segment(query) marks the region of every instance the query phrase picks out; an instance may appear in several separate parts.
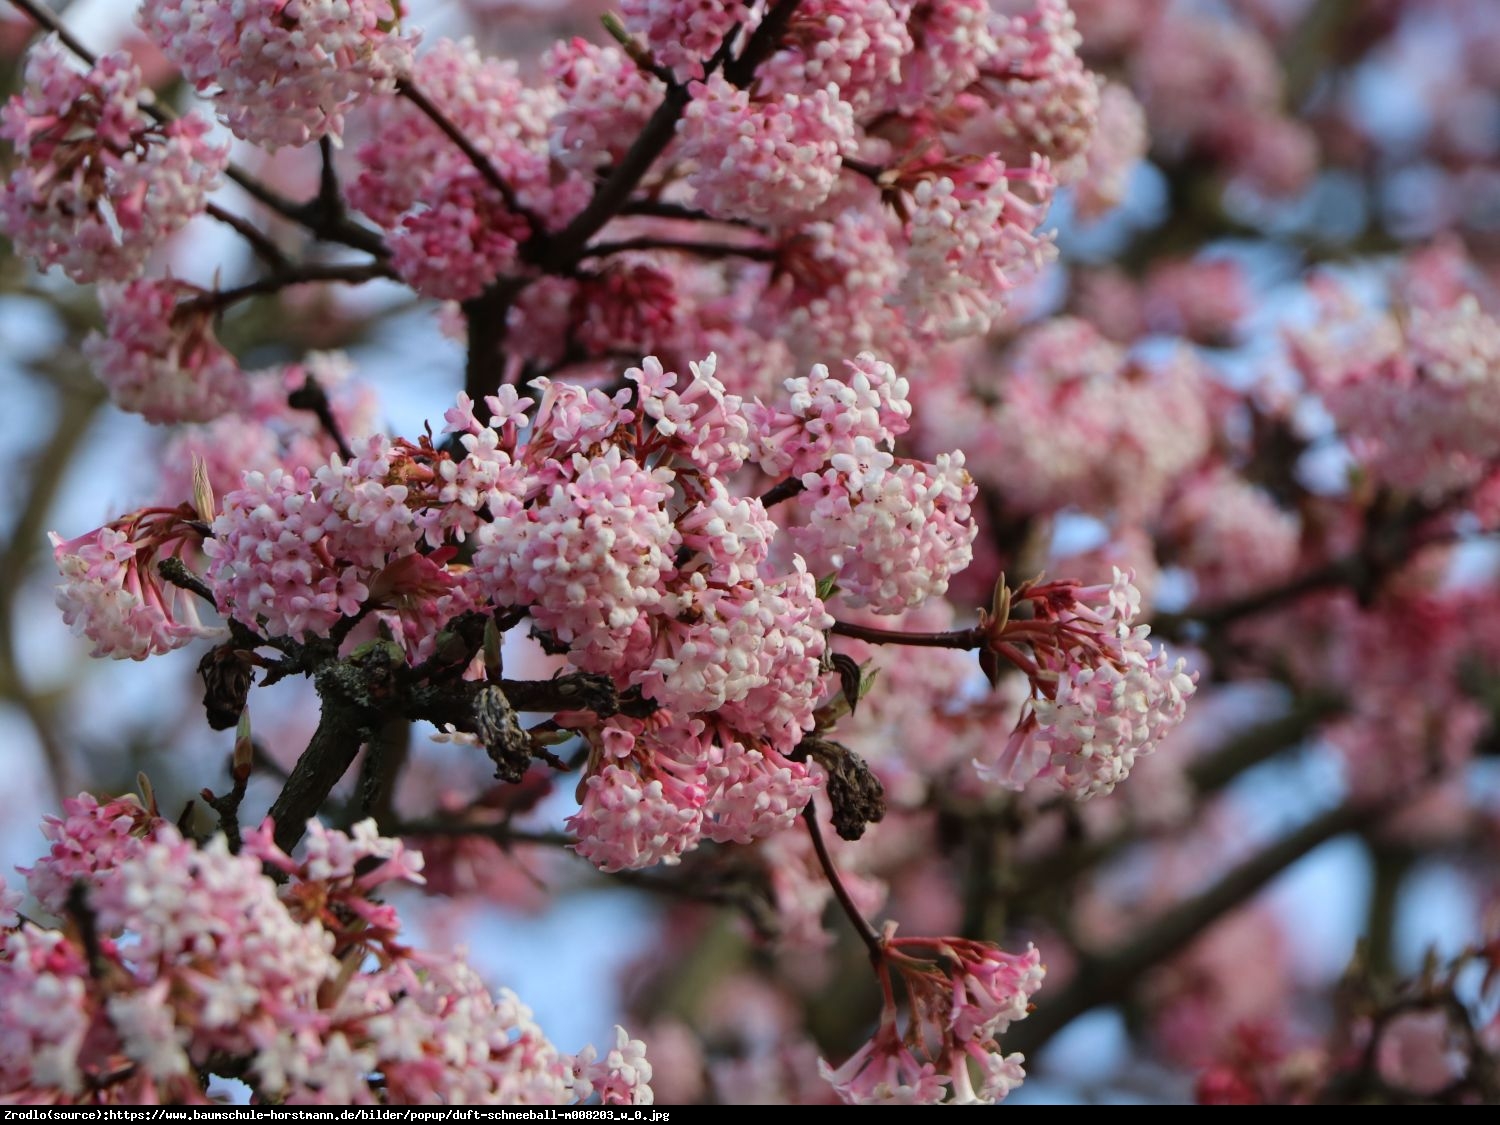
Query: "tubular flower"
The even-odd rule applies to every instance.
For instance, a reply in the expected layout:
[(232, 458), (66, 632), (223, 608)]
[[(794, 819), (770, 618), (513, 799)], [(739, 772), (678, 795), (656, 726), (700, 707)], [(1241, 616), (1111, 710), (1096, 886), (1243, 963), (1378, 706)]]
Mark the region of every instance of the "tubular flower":
[(218, 632), (200, 624), (193, 596), (162, 579), (155, 568), (159, 559), (176, 558), (199, 545), (203, 538), (197, 514), (188, 504), (174, 509), (146, 508), (69, 541), (50, 533), (55, 561), (64, 580), (55, 593), (65, 622), (95, 643), (91, 655), (137, 660), (179, 648), (198, 638)]
[[(997, 1040), (1014, 1021), (1025, 1018), (1046, 971), (1034, 946), (1022, 954), (1010, 954), (991, 944), (959, 938), (895, 938), (893, 925), (879, 941), (882, 955), (879, 971), (886, 1001), (875, 1036), (837, 1070), (820, 1062), (820, 1071), (846, 1104), (981, 1104), (999, 1101), (1024, 1079), (1021, 1054), (1002, 1055)], [(900, 975), (909, 1011), (902, 1031), (890, 976), (892, 968)], [(972, 1060), (980, 1077), (977, 1088), (969, 1069)]]

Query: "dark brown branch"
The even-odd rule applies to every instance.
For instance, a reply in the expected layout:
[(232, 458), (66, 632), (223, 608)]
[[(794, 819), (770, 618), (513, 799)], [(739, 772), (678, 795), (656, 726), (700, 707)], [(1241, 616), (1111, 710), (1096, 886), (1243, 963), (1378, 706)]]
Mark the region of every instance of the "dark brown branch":
[(274, 841), (283, 851), (290, 852), (304, 835), (307, 821), (322, 809), (333, 789), (350, 767), (367, 737), (371, 716), (356, 709), (332, 701), (325, 695), (319, 725), (307, 747), (301, 755), (269, 812), (275, 823)]
[(319, 139), (320, 165), (319, 190), (316, 199), (327, 210), (332, 211), (339, 207), (342, 196), (334, 158), (334, 150), (332, 140), (326, 135)]
[[(331, 202), (320, 197), (301, 205), (277, 193), (243, 168), (231, 162), (226, 169), (226, 175), (255, 199), (284, 217), (305, 227), (319, 239), (343, 244), (381, 258), (389, 257), (389, 253), (378, 233), (350, 220), (336, 199)], [(31, 0), (10, 0), (13, 4), (40, 26), (57, 35), (65, 47), (91, 66), (96, 64), (97, 56), (72, 35), (54, 13)], [(141, 109), (159, 122), (170, 122), (176, 116), (166, 107), (156, 104), (145, 104)], [(210, 204), (208, 213), (218, 220), (227, 222), (244, 236), (246, 228), (229, 213)], [(264, 256), (273, 245), (262, 237), (251, 240), (258, 253)]]
[(281, 268), (267, 276), (232, 288), (212, 291), (193, 301), (193, 305), (218, 310), (255, 296), (273, 294), (290, 287), (305, 284), (321, 283), (364, 284), (375, 280), (396, 278), (395, 272), (385, 263), (380, 261), (361, 263), (306, 263), (298, 265), (284, 259)]
[(303, 385), (289, 394), (288, 405), (294, 409), (306, 410), (314, 414), (323, 430), (332, 440), (340, 456), (346, 461), (354, 460), (354, 452), (345, 437), (333, 411), (325, 390), (311, 373), (305, 375)]
[(780, 44), (793, 16), (800, 4), (800, 0), (779, 0), (755, 29), (739, 56), (725, 65), (724, 76), (732, 84), (743, 89), (748, 87), (753, 81), (757, 67), (770, 56)]
[[(1235, 734), (1216, 750), (1191, 762), (1184, 771), (1199, 798), (1218, 792), (1243, 773), (1294, 746), (1300, 745), (1318, 725), (1342, 711), (1343, 701), (1331, 696), (1313, 695), (1297, 701), (1287, 714)], [(1069, 885), (1082, 873), (1101, 864), (1145, 835), (1138, 826), (1132, 825), (1106, 835), (1077, 840), (1000, 878), (999, 885), (1015, 903), (1028, 903), (1049, 889)]]
[(816, 804), (810, 801), (803, 811), (803, 819), (810, 836), (820, 864), (841, 907), (869, 952), (872, 960), (878, 962), (882, 959), (883, 953), (880, 936), (857, 907), (842, 880), (828, 850), (818, 823)]
[(12, 4), (23, 12), (35, 23), (52, 33), (56, 34), (65, 47), (92, 66), (97, 58), (67, 29), (55, 13), (32, 0), (11, 0)]
[(397, 84), (397, 93), (409, 101), (458, 147), (486, 182), (498, 192), (509, 209), (526, 220), (534, 233), (540, 233), (546, 228), (538, 217), (521, 203), (513, 188), (491, 161), (453, 121), (414, 84), (410, 77), (402, 77)]
[(291, 261), (270, 238), (247, 220), (210, 201), (205, 207), (206, 214), (237, 232), (250, 246), (252, 250), (273, 273), (280, 273), (294, 268)]
[(237, 855), (242, 847), (242, 834), (238, 811), (246, 794), (251, 769), (232, 769), (232, 787), (227, 793), (217, 796), (205, 787), (199, 795), (218, 814), (220, 830), (224, 833), (230, 851)]
[(615, 242), (595, 244), (584, 251), (581, 258), (603, 257), (630, 251), (660, 251), (677, 252), (712, 258), (739, 257), (756, 261), (775, 261), (778, 253), (776, 247), (719, 242), (698, 242), (691, 240), (644, 236)]
[(1006, 1051), (1018, 1050), (1030, 1056), (1073, 1019), (1099, 1005), (1115, 1002), (1127, 996), (1146, 970), (1175, 954), (1227, 913), (1242, 904), (1285, 869), (1327, 841), (1371, 823), (1385, 810), (1378, 806), (1340, 806), (1317, 817), (1228, 872), (1212, 887), (1161, 915), (1111, 952), (1082, 956), (1070, 984), (1052, 997), (1040, 992), (1036, 1009), (1025, 1021), (1013, 1026), (1004, 1039)]
[(1151, 622), (1153, 631), (1165, 637), (1180, 637), (1187, 622), (1196, 622), (1209, 629), (1222, 626), (1271, 608), (1290, 603), (1307, 594), (1344, 585), (1353, 585), (1363, 572), (1360, 560), (1351, 556), (1328, 563), (1276, 586), (1264, 589), (1234, 600), (1203, 608), (1174, 613), (1156, 615)]
[(685, 86), (672, 85), (625, 155), (603, 183), (599, 185), (587, 206), (560, 232), (548, 238), (535, 237), (526, 244), (526, 251), (535, 263), (554, 273), (566, 273), (582, 256), (588, 242), (621, 208), (657, 159), (675, 137), (677, 121), (691, 99)]
[(710, 223), (755, 230), (760, 230), (753, 222), (744, 219), (713, 216), (704, 211), (681, 204), (652, 198), (628, 200), (619, 210), (619, 215), (641, 216)]
[(977, 627), (938, 633), (911, 633), (836, 621), (830, 630), (835, 634), (877, 644), (895, 644), (917, 647), (933, 647), (969, 650), (982, 647), (985, 642), (983, 630)]

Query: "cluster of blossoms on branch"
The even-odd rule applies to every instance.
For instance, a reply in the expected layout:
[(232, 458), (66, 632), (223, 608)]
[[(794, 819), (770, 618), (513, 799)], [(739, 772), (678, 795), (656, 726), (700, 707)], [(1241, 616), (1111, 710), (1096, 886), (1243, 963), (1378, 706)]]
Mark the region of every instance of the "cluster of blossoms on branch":
[(209, 141), (210, 124), (195, 113), (167, 123), (150, 117), (151, 91), (143, 89), (140, 72), (124, 53), (101, 58), (86, 75), (80, 72), (56, 37), (48, 37), (30, 51), (23, 91), (9, 101), (0, 117), (0, 137), (12, 144), (19, 159), (0, 197), (0, 223), (20, 251), (45, 266), (57, 265), (76, 281), (124, 281), (141, 273), (150, 250), (201, 212), (227, 161), (228, 148)]
[[(509, 351), (545, 363), (561, 339), (569, 359), (609, 359), (620, 346), (639, 353), (674, 344), (674, 363), (725, 348), (726, 315), (737, 347), (750, 346), (757, 326), (791, 319), (800, 359), (823, 359), (873, 346), (896, 357), (928, 342), (983, 334), (1003, 316), (1008, 293), (1053, 252), (1042, 225), (1056, 187), (1075, 182), (1106, 207), (1121, 173), (1142, 155), (1145, 133), (1125, 126), (1094, 145), (1100, 82), (1081, 64), (1073, 17), (1062, 0), (1044, 0), (1028, 12), (991, 11), (988, 3), (810, 2), (792, 6), (784, 28), (757, 3), (627, 5), (620, 46), (565, 40), (548, 51), (540, 77), (480, 54), (472, 42), (437, 41), (422, 53), (386, 3), (251, 4), (225, 10), (173, 3), (145, 4), (140, 25), (239, 136), (271, 147), (342, 137), (346, 115), (371, 139), (357, 146), (347, 201), (384, 232), (392, 271), (426, 297), (473, 302), (503, 278), (515, 287)], [(198, 211), (227, 150), (207, 147), (201, 117), (156, 126), (130, 101), (133, 157), (123, 170), (140, 186), (98, 182), (120, 147), (112, 142), (80, 165), (77, 143), (39, 144), (45, 123), (86, 117), (97, 100), (133, 98), (139, 79), (115, 94), (129, 62), (111, 55), (85, 74), (69, 68), (56, 44), (34, 54), (35, 79), (6, 112), (21, 160), (5, 193), (5, 228), (43, 262), (63, 261), (76, 280), (128, 280), (142, 273), (147, 251)], [(648, 165), (631, 168), (644, 214), (607, 223), (620, 237), (681, 244), (691, 224), (649, 213), (692, 215), (735, 233), (726, 257), (749, 256), (730, 273), (699, 255), (658, 254), (630, 268), (651, 270), (649, 288), (603, 284), (630, 260), (579, 271), (574, 232), (598, 230), (597, 200), (649, 142)], [(155, 314), (135, 312), (136, 329), (110, 321), (107, 334), (137, 339), (146, 320), (163, 339), (150, 350), (192, 382), (218, 383), (193, 317), (173, 317), (160, 293)], [(661, 330), (610, 346), (599, 322), (650, 314)], [(142, 196), (164, 215), (148, 224), (112, 211), (126, 195)], [(100, 167), (82, 204), (69, 202), (76, 169)], [(1111, 108), (1130, 96), (1111, 86)], [(785, 347), (767, 334), (758, 346)]]
[(246, 837), (235, 855), (222, 835), (195, 842), (131, 796), (101, 803), (85, 794), (43, 825), (51, 850), (24, 873), (28, 892), (50, 922), (17, 915), (22, 896), (0, 885), (0, 1000), (8, 1014), (0, 1033), (0, 1094), (7, 1102), (93, 1104), (212, 1104), (207, 1075), (236, 1076), (263, 1100), (294, 1104), (568, 1104), (598, 1095), (605, 1104), (650, 1104), (651, 1070), (642, 1045), (617, 1028), (617, 1042), (601, 1055), (593, 1046), (571, 1056), (553, 1047), (514, 992), (491, 993), (462, 955), (430, 955), (404, 944), (395, 908), (379, 898), (381, 887), (422, 883), (422, 857), (363, 821), (346, 834), (312, 823), (302, 858), (294, 860), (273, 844), (269, 823)]
[[(877, 909), (886, 884), (847, 852), (834, 863), (796, 824), (825, 814), (851, 839), (891, 808), (906, 846), (955, 802), (1018, 817), (1108, 794), (1181, 723), (1197, 677), (1148, 640), (1144, 608), (1162, 568), (1194, 601), (1167, 635), (1206, 637), (1213, 680), (1252, 675), (1342, 694), (1326, 740), (1343, 758), (1349, 798), (1375, 806), (1472, 758), (1488, 719), (1459, 676), (1493, 660), (1488, 600), (1443, 587), (1447, 542), (1500, 525), (1500, 329), (1491, 288), (1471, 276), (1398, 277), (1386, 305), (1322, 278), (1316, 321), (1284, 338), (1291, 392), (1244, 392), (1206, 359), (1246, 327), (1248, 272), (1223, 257), (1171, 258), (1073, 274), (1065, 315), (1030, 321), (1050, 299), (1023, 288), (1055, 251), (1044, 222), (1059, 191), (1088, 219), (1114, 207), (1151, 134), (1157, 154), (1266, 197), (1296, 193), (1315, 170), (1311, 126), (1288, 113), (1281, 71), (1266, 5), (1178, 19), (1165, 3), (1079, 4), (1086, 42), (1062, 0), (626, 0), (605, 44), (566, 38), (532, 66), (486, 57), (472, 41), (420, 42), (396, 3), (144, 4), (140, 24), (237, 137), (274, 149), (323, 141), (323, 188), (281, 214), (370, 261), (297, 263), (259, 242), (267, 282), (397, 280), (469, 332), (468, 384), (437, 435), (385, 437), (329, 357), (247, 372), (217, 334), (245, 293), (146, 276), (150, 251), (200, 213), (227, 160), (202, 117), (158, 115), (124, 55), (76, 65), (45, 40), (0, 128), (18, 157), (0, 199), (0, 222), (26, 255), (102, 288), (103, 325), (84, 350), (117, 406), (184, 429), (172, 447), (207, 460), (196, 486), (179, 477), (156, 506), (55, 546), (64, 616), (103, 655), (138, 659), (212, 638), (206, 666), (272, 679), (308, 673), (331, 709), (444, 723), (516, 783), (538, 762), (578, 781), (565, 841), (605, 874), (669, 865), (688, 875), (734, 853), (762, 865), (787, 945), (814, 947), (830, 897), (854, 917)], [(866, 935), (886, 999), (873, 1040), (825, 1076), (843, 1100), (993, 1101), (1021, 1080), (1020, 1060), (998, 1042), (1041, 982), (1040, 958), (961, 939), (899, 939)], [(139, 1058), (168, 1017), (140, 998), (90, 992), (89, 1043), (113, 1034), (105, 1072), (55, 1070), (18, 1088), (87, 1097), (119, 1069), (115, 1090), (188, 1098), (191, 1073), (245, 1058), (268, 1097), (353, 1096), (397, 1064), (369, 1027), (332, 1014), (302, 1077), (272, 1039), (220, 1041), (206, 1024)], [(472, 1005), (491, 1042), (525, 1043), (547, 1097), (639, 1098), (645, 1073), (628, 1037), (601, 1063), (557, 1056), (511, 998), (489, 999), (466, 968), (417, 964), (366, 939), (359, 950), (390, 961), (392, 1004)], [(131, 822), (137, 836), (205, 878), (260, 862), (307, 883), (263, 829), (239, 857)], [(498, 638), (521, 623), (566, 668), (534, 710), (509, 703)], [(50, 891), (69, 973), (91, 959), (87, 925), (135, 934), (102, 881), (87, 913)], [(1040, 570), (1055, 519), (1089, 518), (1105, 544), (1046, 566), (1078, 580), (995, 583)], [(1121, 820), (1168, 823), (1195, 794), (1179, 762)], [(1268, 1077), (1273, 1052), (1248, 1035), (1242, 1060), (1205, 1095), (1231, 1101)], [(1353, 471), (1324, 492), (1307, 486), (1299, 456), (1318, 441), (1337, 445)], [(468, 1089), (426, 1070), (433, 1085), (371, 1094), (393, 1100)], [(1242, 622), (1265, 595), (1296, 608)], [(1112, 825), (1097, 802), (1061, 815)], [(1178, 335), (1204, 348), (1156, 347), (1149, 334)], [(122, 953), (134, 989), (160, 988)]]

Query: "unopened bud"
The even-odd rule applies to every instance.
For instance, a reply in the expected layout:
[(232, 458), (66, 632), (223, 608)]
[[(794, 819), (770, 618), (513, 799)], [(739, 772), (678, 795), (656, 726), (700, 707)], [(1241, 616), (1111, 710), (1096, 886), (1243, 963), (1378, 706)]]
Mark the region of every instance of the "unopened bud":
[(247, 706), (241, 713), (237, 725), (231, 766), (233, 778), (237, 783), (248, 779), (253, 765), (254, 749), (251, 733), (250, 713)]
[(193, 503), (200, 519), (205, 523), (211, 524), (216, 517), (216, 500), (205, 462), (201, 456), (194, 454), (192, 460), (192, 479)]

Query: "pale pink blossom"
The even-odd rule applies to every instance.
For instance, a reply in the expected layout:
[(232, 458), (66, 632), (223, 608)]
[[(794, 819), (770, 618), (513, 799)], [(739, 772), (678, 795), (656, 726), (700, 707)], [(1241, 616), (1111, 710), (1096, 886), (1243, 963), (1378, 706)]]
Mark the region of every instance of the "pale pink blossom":
[(997, 53), (998, 45), (991, 27), (992, 15), (989, 0), (921, 0), (911, 5), (910, 33), (916, 48), (904, 59), (902, 85), (899, 95), (891, 98), (887, 107), (898, 111), (920, 106), (941, 108), (976, 81), (985, 63)]
[(908, 381), (891, 366), (868, 352), (846, 362), (847, 377), (833, 376), (823, 364), (814, 365), (807, 376), (787, 380), (784, 385), (788, 398), (785, 406), (756, 403), (750, 412), (754, 423), (754, 462), (770, 476), (801, 476), (822, 471), (837, 454), (854, 454), (861, 448), (887, 447), (908, 430), (911, 410)]
[[(820, 1062), (820, 1070), (846, 1104), (988, 1104), (1003, 1098), (1025, 1078), (1020, 1054), (1003, 1055), (997, 1041), (1013, 1021), (1025, 1018), (1046, 971), (1034, 946), (1016, 956), (987, 943), (957, 938), (895, 938), (893, 925), (881, 940), (882, 960), (879, 967), (886, 1000), (875, 1036), (836, 1070)], [(902, 1033), (889, 975), (893, 970), (900, 975), (910, 1013)], [(979, 1065), (980, 1084), (975, 1088), (969, 1069), (971, 1059)]]
[(968, 566), (977, 529), (969, 514), (977, 489), (964, 467), (963, 452), (939, 455), (934, 464), (904, 462), (898, 465), (861, 436), (850, 453), (834, 454), (826, 471), (802, 477), (806, 491), (800, 501), (808, 522), (791, 530), (792, 541), (816, 570), (835, 572), (842, 596), (853, 607), (869, 606), (877, 612), (898, 613), (946, 592), (950, 576)]
[[(1032, 699), (996, 763), (974, 763), (982, 779), (1016, 790), (1039, 777), (1050, 778), (1079, 801), (1110, 793), (1128, 775), (1138, 757), (1151, 753), (1186, 714), (1186, 703), (1196, 690), (1196, 676), (1187, 674), (1184, 660), (1171, 661), (1163, 648), (1154, 650), (1148, 640), (1149, 626), (1133, 624), (1140, 610), (1140, 595), (1127, 575), (1117, 570), (1110, 586), (1082, 587), (1065, 582), (1023, 588), (1017, 596), (1036, 609), (1034, 619), (1009, 622), (988, 641), (996, 650), (1022, 667), (1031, 681)], [(1013, 657), (1008, 646), (1026, 643), (1034, 655), (1031, 663)]]
[(187, 283), (168, 279), (159, 281), (144, 280), (101, 289), (100, 300), (105, 322), (104, 334), (92, 333), (84, 343), (84, 354), (118, 406), (158, 423), (206, 422), (241, 408), (249, 396), (247, 381), (236, 360), (215, 338), (213, 324), (216, 314), (211, 294)]
[(987, 333), (1005, 307), (1007, 293), (1026, 272), (1039, 268), (1054, 252), (1051, 241), (1038, 233), (1056, 184), (1041, 157), (1028, 168), (1008, 169), (992, 156), (971, 165), (950, 167), (952, 175), (922, 176), (911, 189), (910, 217), (906, 225), (908, 269), (900, 285), (900, 296), (918, 330), (926, 336), (945, 339)]
[(786, 94), (773, 100), (752, 101), (749, 93), (715, 74), (691, 87), (693, 95), (678, 124), (681, 157), (692, 165), (688, 178), (699, 206), (715, 216), (783, 226), (796, 222), (823, 203), (833, 188), (844, 157), (855, 153), (855, 126), (852, 108), (840, 98), (836, 85), (805, 94)]
[[(69, 841), (107, 845), (79, 875), (93, 939), (27, 924), (0, 933), (0, 1001), (13, 1016), (0, 1029), (0, 1096), (12, 1101), (203, 1103), (198, 1072), (232, 1064), (260, 1097), (287, 1104), (564, 1104), (597, 1092), (611, 1103), (649, 1104), (653, 1097), (644, 1045), (621, 1030), (603, 1058), (590, 1046), (575, 1058), (557, 1051), (513, 992), (490, 992), (462, 957), (420, 953), (403, 944), (395, 911), (372, 895), (386, 882), (418, 880), (422, 859), (364, 821), (348, 835), (313, 824), (305, 857), (297, 861), (274, 846), (270, 822), (245, 835), (243, 853), (231, 855), (222, 836), (195, 846), (164, 821), (131, 813), (129, 833), (118, 834), (121, 806), (77, 803), (64, 831)], [(284, 889), (265, 874), (267, 864), (287, 876)]]
[(147, 810), (133, 794), (101, 803), (93, 794), (85, 792), (63, 802), (64, 817), (48, 816), (42, 820), (42, 834), (50, 843), (48, 853), (28, 868), (19, 869), (27, 881), (27, 890), (48, 911), (58, 917), (63, 916), (75, 884), (91, 886), (117, 868), (125, 860), (139, 853), (164, 822)]
[(639, 643), (639, 631), (646, 626), (642, 615), (660, 603), (678, 539), (665, 505), (670, 495), (671, 470), (646, 470), (615, 447), (595, 459), (574, 453), (567, 479), (552, 486), (536, 505), (501, 517), (479, 529), (474, 572), (489, 596), (499, 604), (528, 605), (538, 623), (575, 648), (575, 661), (593, 671), (622, 670), (625, 653)]
[(164, 124), (154, 122), (142, 109), (152, 98), (127, 55), (118, 52), (100, 58), (86, 74), (74, 69), (63, 45), (49, 36), (29, 52), (22, 90), (0, 111), (0, 137), (13, 145), (17, 160), (0, 196), (0, 225), (19, 251), (45, 266), (58, 265), (75, 281), (125, 281), (140, 275), (152, 250), (204, 209), (205, 194), (214, 188), (227, 160), (227, 147), (207, 141), (208, 123), (195, 114)]
[(627, 30), (643, 37), (656, 63), (674, 71), (679, 79), (703, 77), (705, 63), (716, 54), (730, 33), (740, 27), (741, 37), (749, 30), (742, 26), (753, 17), (751, 8), (737, 0), (622, 0), (621, 13)]
[(186, 505), (175, 509), (143, 509), (69, 541), (50, 533), (55, 563), (64, 581), (56, 590), (56, 600), (66, 623), (95, 643), (91, 655), (136, 660), (170, 651), (218, 631), (201, 625), (194, 596), (161, 578), (155, 567), (159, 559), (180, 556), (198, 544), (202, 536), (192, 523), (199, 515)]
[(138, 19), (145, 32), (200, 93), (209, 95), (235, 135), (268, 148), (303, 145), (325, 136), (340, 138), (346, 113), (374, 94), (390, 92), (410, 62), (415, 38), (400, 27), (401, 5), (388, 0), (243, 0), (231, 5), (191, 3), (183, 0), (144, 0)]
[(561, 164), (587, 172), (618, 163), (662, 99), (664, 88), (660, 80), (644, 72), (624, 51), (612, 45), (601, 47), (576, 37), (556, 44), (544, 55), (543, 66), (561, 96), (563, 105), (549, 123), (551, 151)]
[(996, 152), (1005, 160), (1024, 162), (1034, 153), (1048, 159), (1059, 183), (1072, 183), (1087, 169), (1085, 155), (1094, 137), (1100, 112), (1100, 79), (1085, 68), (1077, 53), (1080, 38), (1065, 0), (1036, 0), (1035, 6), (1017, 15), (994, 14), (989, 25), (997, 50), (983, 62), (981, 83), (959, 97), (958, 106), (969, 111), (955, 131), (958, 150), (977, 153)]
[(665, 770), (648, 779), (627, 768), (611, 763), (585, 781), (585, 791), (579, 812), (566, 821), (578, 839), (573, 849), (606, 872), (651, 866), (658, 863), (676, 864), (684, 853), (697, 845), (702, 829), (702, 806), (705, 796), (701, 786), (680, 780)]

